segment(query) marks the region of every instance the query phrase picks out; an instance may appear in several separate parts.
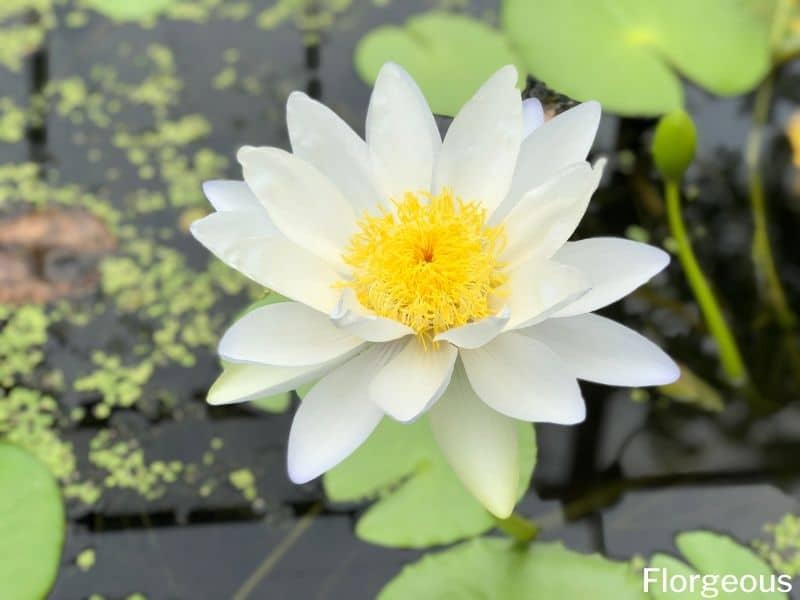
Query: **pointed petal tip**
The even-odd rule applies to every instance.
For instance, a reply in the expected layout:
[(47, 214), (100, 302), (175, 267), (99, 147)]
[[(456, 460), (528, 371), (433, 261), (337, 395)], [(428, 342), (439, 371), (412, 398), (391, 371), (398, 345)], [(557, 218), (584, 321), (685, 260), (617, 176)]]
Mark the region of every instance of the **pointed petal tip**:
[(656, 379), (656, 381), (651, 385), (668, 385), (676, 382), (681, 376), (681, 370), (679, 366), (675, 361), (665, 354), (665, 362), (662, 377)]
[(215, 381), (208, 390), (206, 397), (206, 403), (211, 406), (222, 406), (237, 403), (242, 394), (229, 393), (224, 382), (226, 381), (225, 372), (223, 372)]
[(512, 514), (515, 506), (515, 500), (513, 496), (510, 498), (483, 498), (479, 500), (487, 510), (495, 517), (502, 520), (509, 518)]
[(394, 61), (388, 61), (383, 64), (378, 73), (378, 78), (380, 78), (382, 74), (387, 74), (398, 75), (406, 77), (410, 77), (409, 73), (398, 63)]
[(498, 72), (498, 74), (502, 73), (502, 76), (507, 78), (513, 82), (515, 86), (519, 78), (519, 74), (518, 70), (516, 66), (512, 64), (507, 64), (501, 68)]
[(287, 462), (287, 471), (289, 478), (294, 484), (299, 485), (306, 484), (323, 473), (316, 473), (314, 470), (307, 467), (303, 468), (290, 459)]
[(236, 154), (237, 161), (242, 165), (252, 157), (253, 152), (257, 150), (257, 147), (250, 145), (244, 145), (239, 148)]
[(292, 111), (302, 103), (309, 102), (313, 102), (315, 101), (306, 94), (306, 93), (299, 90), (294, 90), (288, 95), (286, 105), (287, 114)]

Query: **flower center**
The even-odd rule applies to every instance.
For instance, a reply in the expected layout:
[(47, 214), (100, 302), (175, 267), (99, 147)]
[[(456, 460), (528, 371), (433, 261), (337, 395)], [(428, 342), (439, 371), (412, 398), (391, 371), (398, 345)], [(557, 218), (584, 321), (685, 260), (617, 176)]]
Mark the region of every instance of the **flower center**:
[(496, 310), (493, 300), (502, 294), (507, 278), (498, 257), (505, 243), (503, 226), (486, 226), (486, 211), (476, 202), (465, 202), (445, 189), (438, 195), (406, 193), (402, 199), (394, 202), (395, 212), (383, 211), (377, 215), (365, 215), (359, 222), (359, 231), (352, 237), (343, 257), (352, 270), (352, 278), (343, 285), (352, 288), (361, 304), (378, 315), (396, 320), (412, 328), (424, 341), (448, 329), (482, 319)]

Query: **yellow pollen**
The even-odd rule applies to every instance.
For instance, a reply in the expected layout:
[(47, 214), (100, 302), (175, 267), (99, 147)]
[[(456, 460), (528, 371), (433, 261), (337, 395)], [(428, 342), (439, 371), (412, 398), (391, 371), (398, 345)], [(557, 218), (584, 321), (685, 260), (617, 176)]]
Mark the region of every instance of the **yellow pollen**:
[(353, 271), (352, 278), (341, 285), (353, 288), (360, 303), (378, 315), (396, 320), (411, 327), (426, 345), (435, 335), (448, 329), (482, 319), (497, 309), (495, 300), (503, 295), (506, 281), (499, 258), (505, 243), (503, 226), (486, 226), (486, 212), (478, 202), (465, 202), (446, 189), (436, 196), (424, 194), (406, 193), (402, 200), (394, 201), (395, 211), (382, 210), (378, 215), (365, 215), (359, 222), (359, 230), (351, 239), (343, 257)]

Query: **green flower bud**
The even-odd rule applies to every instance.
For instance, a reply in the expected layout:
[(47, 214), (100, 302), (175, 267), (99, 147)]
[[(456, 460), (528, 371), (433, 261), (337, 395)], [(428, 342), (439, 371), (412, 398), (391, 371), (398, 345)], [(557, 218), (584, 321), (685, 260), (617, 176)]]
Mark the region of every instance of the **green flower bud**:
[(663, 116), (657, 125), (652, 143), (651, 150), (656, 166), (664, 179), (679, 181), (695, 156), (697, 134), (695, 126), (690, 116), (684, 111), (680, 109)]

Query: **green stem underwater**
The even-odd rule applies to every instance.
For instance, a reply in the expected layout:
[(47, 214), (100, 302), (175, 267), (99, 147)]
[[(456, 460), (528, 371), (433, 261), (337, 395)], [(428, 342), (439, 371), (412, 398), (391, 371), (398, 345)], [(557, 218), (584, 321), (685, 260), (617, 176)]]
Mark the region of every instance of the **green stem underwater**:
[(526, 546), (534, 540), (539, 535), (539, 527), (534, 521), (521, 516), (513, 512), (510, 516), (504, 519), (495, 518), (495, 522), (498, 529), (514, 540), (515, 545)]
[(719, 303), (695, 256), (682, 216), (680, 192), (678, 182), (668, 179), (665, 184), (665, 191), (668, 220), (671, 233), (677, 245), (678, 256), (694, 296), (697, 301), (710, 332), (717, 344), (723, 371), (732, 384), (741, 385), (747, 381), (747, 372), (735, 339), (724, 317)]
[(748, 136), (745, 156), (749, 185), (749, 196), (754, 227), (751, 250), (759, 292), (763, 291), (766, 299), (775, 315), (778, 324), (785, 329), (791, 329), (796, 323), (796, 317), (789, 306), (783, 287), (780, 281), (771, 248), (768, 231), (766, 201), (763, 182), (760, 170), (760, 156), (763, 134), (770, 107), (773, 85), (773, 76), (769, 75), (757, 89), (753, 113), (753, 123)]

